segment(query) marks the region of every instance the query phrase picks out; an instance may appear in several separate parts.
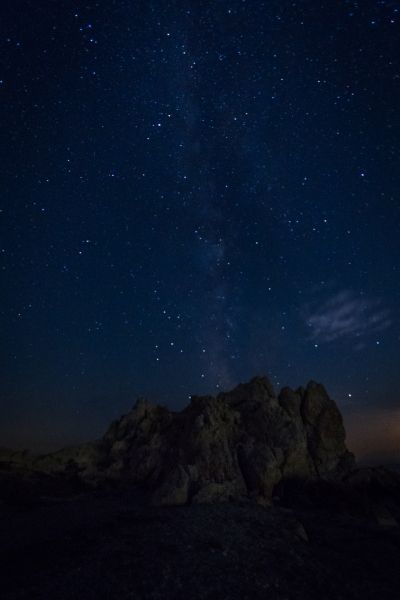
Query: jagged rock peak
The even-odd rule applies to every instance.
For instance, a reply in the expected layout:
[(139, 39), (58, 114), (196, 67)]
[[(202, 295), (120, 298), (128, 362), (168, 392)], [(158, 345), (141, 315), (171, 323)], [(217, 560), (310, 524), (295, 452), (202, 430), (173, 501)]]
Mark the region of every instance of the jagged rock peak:
[(258, 376), (248, 382), (215, 396), (193, 396), (190, 403), (180, 412), (174, 412), (163, 406), (155, 405), (140, 397), (131, 411), (112, 423), (102, 438), (95, 442), (68, 449), (43, 457), (35, 462), (35, 467), (50, 470), (73, 469), (82, 480), (98, 483), (109, 479), (141, 485), (149, 493), (154, 504), (180, 504), (226, 500), (246, 496), (268, 503), (280, 483), (290, 479), (340, 479), (352, 470), (354, 459), (345, 446), (345, 431), (340, 413), (322, 385), (314, 382), (296, 390), (284, 387), (277, 396), (268, 377)]
[(217, 396), (193, 396), (189, 405), (180, 412), (173, 412), (164, 407), (154, 405), (144, 399), (139, 399), (132, 410), (111, 425), (102, 439), (90, 447), (90, 461), (77, 460), (82, 478), (123, 480), (142, 485), (151, 493), (152, 501), (157, 504), (184, 504), (190, 502), (207, 502), (249, 496), (268, 503), (276, 486), (285, 478), (339, 478), (348, 472), (354, 462), (345, 445), (345, 433), (340, 413), (322, 385), (310, 381), (305, 389), (293, 390), (285, 387), (277, 396), (268, 377), (258, 376), (251, 380)]

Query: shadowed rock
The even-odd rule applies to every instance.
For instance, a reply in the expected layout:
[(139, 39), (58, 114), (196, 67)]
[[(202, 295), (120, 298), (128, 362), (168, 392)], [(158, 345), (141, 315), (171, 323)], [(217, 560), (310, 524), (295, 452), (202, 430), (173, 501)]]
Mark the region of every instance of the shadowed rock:
[(270, 501), (275, 487), (286, 478), (339, 480), (352, 469), (354, 460), (345, 445), (345, 433), (340, 413), (322, 385), (312, 382), (296, 391), (285, 387), (277, 397), (267, 377), (256, 377), (249, 382), (217, 396), (193, 396), (190, 403), (183, 411), (176, 413), (141, 399), (129, 413), (113, 423), (101, 440), (39, 458), (36, 462), (36, 468), (47, 470), (73, 468), (84, 481), (118, 480), (140, 484), (151, 493), (152, 503), (160, 505), (177, 505), (221, 501), (248, 496), (266, 504)]

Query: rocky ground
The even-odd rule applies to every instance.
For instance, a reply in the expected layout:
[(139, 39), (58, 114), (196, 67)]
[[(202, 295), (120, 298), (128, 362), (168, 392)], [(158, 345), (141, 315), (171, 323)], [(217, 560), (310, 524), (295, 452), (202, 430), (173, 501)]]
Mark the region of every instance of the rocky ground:
[(400, 587), (400, 531), (397, 525), (337, 510), (335, 506), (322, 508), (304, 503), (295, 510), (276, 504), (266, 508), (248, 500), (225, 503), (172, 507), (151, 507), (141, 494), (128, 487), (66, 494), (43, 497), (34, 492), (26, 496), (4, 498), (0, 513), (0, 564), (1, 598), (5, 600), (30, 599), (136, 599), (140, 600), (227, 599), (333, 599), (398, 599)]

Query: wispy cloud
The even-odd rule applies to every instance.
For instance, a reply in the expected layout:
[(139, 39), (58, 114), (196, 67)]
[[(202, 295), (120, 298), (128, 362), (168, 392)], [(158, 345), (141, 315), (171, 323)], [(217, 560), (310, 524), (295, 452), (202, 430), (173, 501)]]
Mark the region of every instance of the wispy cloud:
[(369, 299), (350, 290), (342, 290), (329, 298), (320, 306), (309, 306), (304, 309), (304, 316), (307, 324), (310, 329), (312, 339), (321, 342), (331, 342), (339, 339), (350, 338), (360, 338), (383, 331), (391, 325), (391, 321), (389, 311), (385, 309), (377, 299)]

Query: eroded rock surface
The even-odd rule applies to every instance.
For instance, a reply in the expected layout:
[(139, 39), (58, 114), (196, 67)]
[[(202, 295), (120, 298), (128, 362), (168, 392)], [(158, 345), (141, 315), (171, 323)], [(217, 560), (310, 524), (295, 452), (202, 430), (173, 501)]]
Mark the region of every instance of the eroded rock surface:
[(86, 481), (108, 479), (127, 481), (142, 485), (151, 492), (152, 502), (158, 505), (177, 505), (221, 501), (248, 496), (265, 503), (270, 501), (275, 487), (285, 478), (316, 479), (340, 479), (352, 469), (354, 460), (345, 445), (345, 431), (340, 413), (322, 385), (312, 382), (296, 391), (286, 388), (276, 395), (267, 377), (256, 377), (248, 383), (239, 385), (231, 391), (212, 396), (194, 396), (183, 411), (176, 413), (142, 400), (138, 401), (132, 411), (113, 423), (101, 440), (39, 459), (36, 466), (49, 469), (54, 467), (74, 469)]

